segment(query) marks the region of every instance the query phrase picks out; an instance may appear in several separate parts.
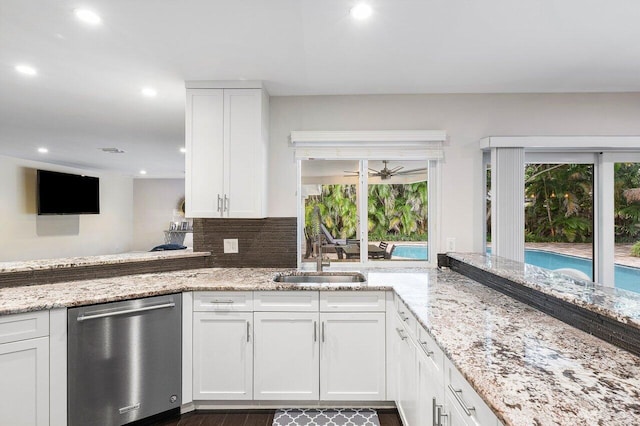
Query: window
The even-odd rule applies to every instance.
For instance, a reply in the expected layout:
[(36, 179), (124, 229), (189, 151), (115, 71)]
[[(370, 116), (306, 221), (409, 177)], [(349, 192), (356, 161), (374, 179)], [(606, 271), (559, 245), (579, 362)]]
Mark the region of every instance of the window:
[(320, 249), (331, 261), (340, 263), (403, 262), (429, 261), (429, 162), (408, 160), (315, 160), (301, 160), (300, 204), (302, 237), (300, 248), (302, 264), (315, 263)]
[(439, 130), (394, 131), (291, 131), (291, 142), (298, 165), (298, 266), (310, 266), (320, 249), (338, 262), (349, 264), (415, 266), (420, 263), (435, 266), (438, 236), (438, 219), (435, 213), (439, 198), (439, 161), (444, 158), (442, 144), (447, 139), (446, 132)]
[[(524, 191), (521, 196), (517, 188), (510, 188), (499, 195), (514, 207), (524, 195), (524, 225), (525, 233), (521, 234), (525, 255), (525, 262), (552, 269), (569, 268), (583, 272), (591, 279), (604, 285), (632, 291), (640, 292), (640, 154), (640, 137), (499, 137), (482, 140), (481, 147), (492, 150), (492, 159), (499, 159), (498, 151), (518, 149), (525, 153), (519, 163), (524, 172)], [(515, 176), (518, 164), (503, 163), (491, 164), (493, 181), (509, 182)], [(513, 239), (520, 238), (514, 226), (507, 218), (491, 225), (503, 234), (511, 233)], [(495, 194), (487, 192), (487, 200), (494, 204), (500, 203)], [(532, 249), (549, 252), (533, 256), (529, 253)], [(544, 265), (538, 257), (552, 263)], [(507, 172), (501, 174), (498, 167)]]

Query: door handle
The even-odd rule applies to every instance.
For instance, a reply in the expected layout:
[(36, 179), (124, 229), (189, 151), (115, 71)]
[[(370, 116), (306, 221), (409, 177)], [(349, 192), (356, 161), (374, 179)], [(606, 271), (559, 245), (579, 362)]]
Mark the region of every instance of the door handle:
[(175, 307), (175, 302), (170, 302), (168, 303), (162, 304), (144, 307), (104, 313), (89, 315), (82, 315), (77, 318), (78, 322), (94, 319), (109, 317), (122, 315), (155, 310), (166, 308), (170, 308)]
[(429, 349), (426, 341), (419, 341), (419, 343), (426, 355), (426, 356), (430, 357), (435, 353)]
[(326, 322), (322, 321), (321, 339), (321, 340), (324, 344), (325, 340), (325, 323)]
[(225, 194), (224, 196), (223, 211), (229, 211), (229, 197)]
[(449, 384), (448, 387), (457, 401), (463, 409), (465, 413), (467, 416), (471, 416), (471, 411), (475, 411), (475, 407), (471, 406), (471, 407), (467, 406), (463, 399), (462, 398), (462, 390), (460, 389), (456, 390), (453, 386)]
[(442, 404), (437, 404), (436, 399), (437, 398), (433, 398), (432, 400), (433, 414), (433, 425), (436, 426), (443, 426), (441, 419), (442, 417), (446, 417), (449, 415), (446, 413), (442, 413), (442, 411), (444, 407)]
[(222, 205), (221, 203), (222, 199), (219, 193), (217, 196), (217, 211), (221, 213)]
[(314, 338), (313, 336), (314, 342), (317, 342), (317, 321), (314, 321), (313, 325), (314, 333)]
[(400, 328), (396, 328), (396, 330), (398, 334), (402, 340), (406, 340), (408, 336), (407, 336), (403, 334), (403, 330)]
[(248, 320), (246, 323), (246, 334), (247, 342), (251, 341), (250, 340), (250, 323)]

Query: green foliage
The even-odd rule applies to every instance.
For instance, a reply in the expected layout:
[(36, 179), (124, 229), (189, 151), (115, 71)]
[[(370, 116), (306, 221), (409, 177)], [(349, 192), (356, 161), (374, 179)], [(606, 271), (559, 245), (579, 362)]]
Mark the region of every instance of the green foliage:
[(530, 164), (525, 167), (525, 240), (538, 242), (549, 241), (576, 242), (588, 242), (592, 240), (593, 218), (593, 166), (585, 164)]
[[(368, 203), (367, 207), (369, 239), (375, 241), (415, 241), (426, 240), (428, 225), (427, 217), (428, 207), (428, 195), (427, 181), (409, 184), (391, 184), (369, 185), (368, 190)], [(322, 194), (318, 196), (311, 196), (307, 199), (305, 207), (305, 222), (308, 232), (314, 207), (318, 204), (323, 223), (333, 236), (340, 239), (355, 238), (358, 226), (358, 218), (356, 200), (356, 185), (322, 185)]]
[(632, 247), (630, 252), (631, 256), (640, 257), (640, 241), (637, 241)]
[[(525, 169), (525, 242), (591, 242), (593, 230), (593, 166), (585, 164), (528, 164)], [(616, 243), (636, 241), (640, 235), (640, 202), (627, 202), (623, 194), (626, 189), (640, 187), (640, 163), (616, 163), (614, 167), (615, 239)]]

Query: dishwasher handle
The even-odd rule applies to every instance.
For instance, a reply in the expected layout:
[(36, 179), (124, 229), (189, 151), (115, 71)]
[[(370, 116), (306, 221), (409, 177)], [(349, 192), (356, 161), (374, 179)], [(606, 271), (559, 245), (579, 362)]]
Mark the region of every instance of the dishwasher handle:
[(78, 317), (77, 320), (79, 322), (94, 319), (109, 317), (142, 312), (154, 310), (168, 308), (174, 308), (176, 303), (172, 302), (167, 303), (138, 308), (128, 309), (123, 310), (104, 313), (89, 315), (83, 315)]

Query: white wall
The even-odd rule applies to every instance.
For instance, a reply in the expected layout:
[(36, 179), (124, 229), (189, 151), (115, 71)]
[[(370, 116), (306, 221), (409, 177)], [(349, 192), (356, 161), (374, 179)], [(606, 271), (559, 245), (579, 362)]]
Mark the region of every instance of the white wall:
[[(132, 186), (132, 179), (114, 174), (93, 172), (48, 164), (0, 156), (0, 237), (3, 241), (0, 245), (0, 261), (27, 260), (43, 258), (54, 258), (118, 253), (130, 251), (132, 244), (133, 203)], [(36, 172), (37, 168), (72, 173), (86, 173), (100, 178), (100, 215), (38, 216), (36, 208)]]
[(270, 102), (269, 217), (296, 216), (296, 168), (289, 142), (291, 130), (388, 130), (423, 129), (446, 130), (449, 134), (442, 174), (443, 199), (440, 248), (447, 237), (456, 237), (458, 251), (480, 251), (482, 246), (482, 192), (483, 184), (481, 154), (477, 141), (487, 136), (530, 135), (640, 135), (640, 93), (620, 94), (519, 94), (497, 95), (384, 95), (272, 97)]
[[(133, 249), (147, 251), (156, 246), (164, 243), (164, 230), (168, 230), (169, 222), (180, 219), (173, 216), (177, 214), (179, 200), (185, 196), (185, 179), (134, 179), (133, 188), (134, 209), (133, 224)], [(192, 246), (192, 234), (187, 234), (183, 245)]]

